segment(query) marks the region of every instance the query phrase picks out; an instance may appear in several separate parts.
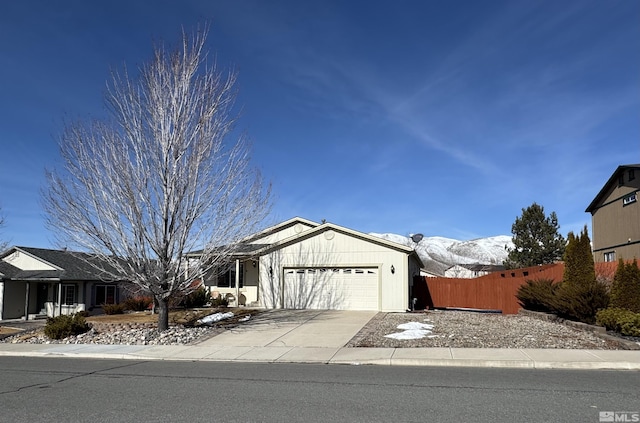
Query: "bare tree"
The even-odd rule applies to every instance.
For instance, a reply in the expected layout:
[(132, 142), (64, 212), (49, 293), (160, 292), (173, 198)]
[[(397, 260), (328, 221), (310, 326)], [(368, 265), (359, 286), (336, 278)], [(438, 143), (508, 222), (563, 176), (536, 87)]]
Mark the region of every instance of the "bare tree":
[[(0, 207), (0, 231), (5, 227), (5, 223), (6, 224), (4, 215), (2, 214), (2, 210)], [(8, 242), (4, 241), (1, 238), (0, 240), (0, 252), (2, 252), (7, 249), (8, 245)]]
[(260, 173), (250, 165), (248, 143), (243, 135), (228, 143), (237, 118), (232, 112), (235, 96), (236, 73), (224, 73), (206, 62), (205, 44), (208, 28), (190, 35), (183, 33), (180, 45), (171, 51), (157, 44), (152, 61), (140, 67), (138, 76), (114, 72), (105, 94), (108, 118), (104, 120), (66, 124), (59, 142), (64, 168), (48, 172), (48, 189), (44, 191), (44, 204), (49, 226), (54, 229), (62, 245), (72, 245), (95, 254), (105, 266), (100, 270), (111, 272), (115, 278), (125, 278), (153, 295), (158, 305), (158, 329), (168, 329), (168, 305), (171, 298), (188, 292), (202, 273), (190, 269), (186, 254), (198, 249), (204, 269), (216, 267), (237, 246), (240, 239), (255, 231), (268, 212), (270, 203), (270, 186), (264, 183)]

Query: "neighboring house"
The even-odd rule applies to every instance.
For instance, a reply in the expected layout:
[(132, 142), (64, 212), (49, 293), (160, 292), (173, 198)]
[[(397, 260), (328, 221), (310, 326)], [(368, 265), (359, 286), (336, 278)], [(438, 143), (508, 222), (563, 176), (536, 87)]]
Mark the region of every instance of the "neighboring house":
[[(317, 223), (301, 218), (293, 218), (245, 239), (230, 259), (230, 270), (216, 277), (204, 277), (204, 283), (211, 291), (226, 295), (231, 294), (243, 303), (268, 308), (366, 310), (394, 311), (403, 312), (411, 307), (413, 277), (419, 275), (422, 264), (418, 256), (412, 248), (330, 223)], [(190, 255), (195, 259), (199, 252), (195, 252)]]
[(444, 276), (454, 278), (474, 278), (486, 275), (493, 272), (501, 271), (505, 269), (505, 267), (500, 265), (491, 265), (475, 263), (476, 264), (457, 264), (450, 267), (446, 270)]
[(640, 206), (639, 202), (640, 180), (640, 164), (620, 165), (586, 209), (592, 216), (592, 240), (594, 260), (598, 262), (616, 261), (621, 258), (626, 260), (636, 258), (640, 259)]
[(420, 276), (425, 277), (442, 277), (442, 275), (427, 268), (423, 268), (421, 269), (420, 270)]
[(13, 247), (0, 255), (0, 320), (11, 319), (30, 319), (47, 316), (51, 317), (90, 309), (106, 304), (118, 303), (122, 294), (119, 282), (105, 277), (87, 262), (95, 259), (91, 255), (66, 251), (23, 247)]

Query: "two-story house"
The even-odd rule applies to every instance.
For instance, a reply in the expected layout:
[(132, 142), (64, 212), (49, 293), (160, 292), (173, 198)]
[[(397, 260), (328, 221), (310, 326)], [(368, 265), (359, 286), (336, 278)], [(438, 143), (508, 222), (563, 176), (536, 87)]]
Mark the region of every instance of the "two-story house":
[(621, 258), (627, 260), (635, 258), (640, 259), (640, 164), (620, 165), (586, 209), (592, 216), (592, 239), (594, 258), (595, 262), (604, 262), (615, 261)]

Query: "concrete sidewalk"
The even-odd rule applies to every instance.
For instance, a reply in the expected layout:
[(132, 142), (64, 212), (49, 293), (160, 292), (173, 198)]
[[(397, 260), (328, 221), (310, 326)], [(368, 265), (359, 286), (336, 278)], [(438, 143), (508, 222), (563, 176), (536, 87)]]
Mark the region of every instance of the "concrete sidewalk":
[(65, 344), (18, 344), (0, 344), (0, 356), (49, 357), (147, 360), (168, 360), (246, 362), (339, 364), (362, 365), (366, 364), (408, 366), (452, 366), (549, 369), (611, 369), (640, 370), (640, 351), (608, 350), (509, 349), (439, 348), (367, 348), (270, 346), (264, 347), (209, 345), (177, 346), (157, 346)]
[(164, 346), (76, 344), (56, 344), (0, 343), (0, 356), (63, 357), (145, 360), (186, 360), (236, 362), (351, 364), (403, 365), (410, 366), (459, 366), (550, 369), (617, 369), (640, 370), (640, 351), (614, 350), (520, 349), (444, 348), (350, 348), (344, 347), (377, 312), (350, 311), (275, 310), (259, 314), (247, 325), (241, 325), (194, 345)]

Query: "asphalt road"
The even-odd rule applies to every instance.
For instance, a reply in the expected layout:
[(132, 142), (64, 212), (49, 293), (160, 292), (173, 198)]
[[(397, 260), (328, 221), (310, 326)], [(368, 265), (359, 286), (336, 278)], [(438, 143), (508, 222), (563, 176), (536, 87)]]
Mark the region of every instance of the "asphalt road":
[(257, 421), (274, 422), (521, 422), (599, 422), (599, 411), (640, 411), (640, 373), (631, 371), (586, 371), (410, 367), (291, 364), (280, 364), (104, 360), (49, 358), (0, 357), (0, 421), (13, 423), (30, 422), (249, 422)]

